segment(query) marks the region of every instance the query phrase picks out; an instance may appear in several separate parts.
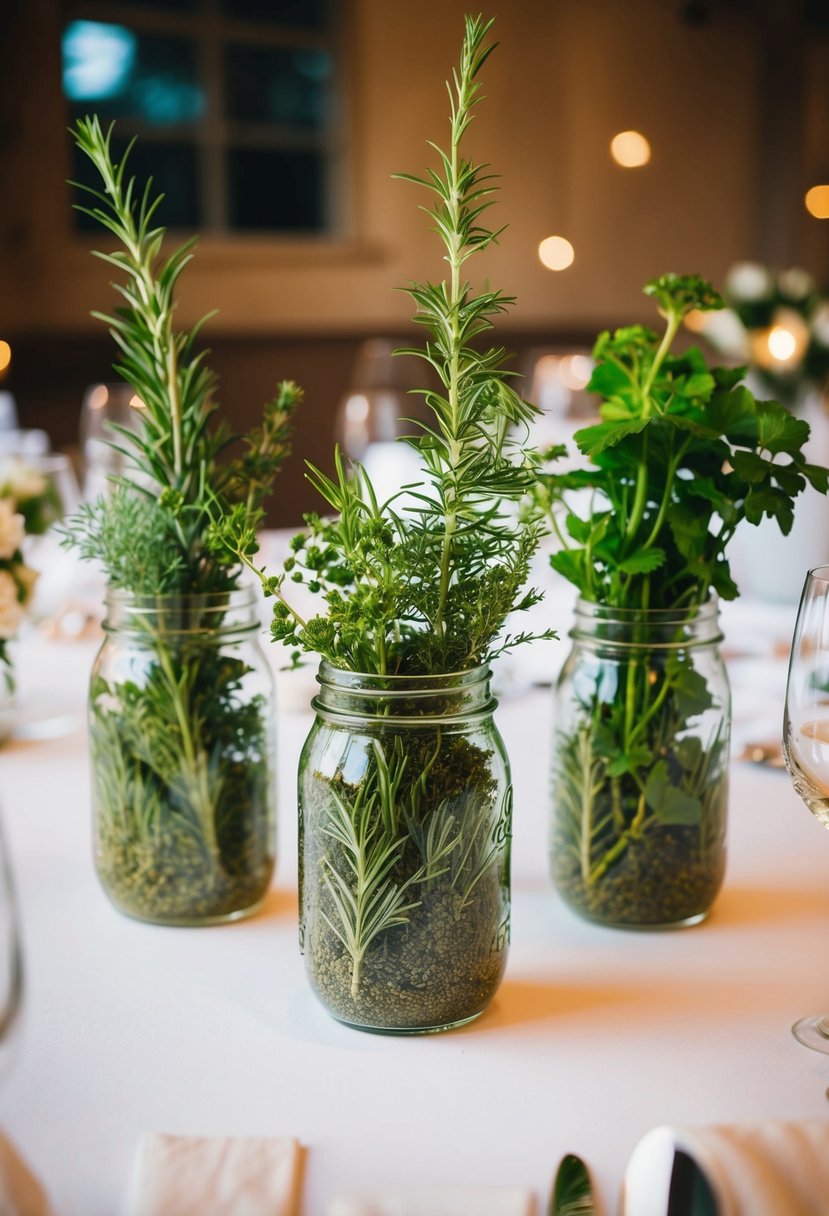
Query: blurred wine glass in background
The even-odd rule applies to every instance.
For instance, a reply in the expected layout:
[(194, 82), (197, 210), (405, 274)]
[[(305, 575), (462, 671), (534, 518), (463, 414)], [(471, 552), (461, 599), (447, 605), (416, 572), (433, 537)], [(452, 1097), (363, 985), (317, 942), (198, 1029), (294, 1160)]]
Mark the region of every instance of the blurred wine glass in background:
[[(783, 732), (783, 749), (785, 761), (795, 789), (810, 811), (823, 826), (829, 828), (829, 566), (820, 566), (808, 572), (803, 590), (794, 631), (786, 693)], [(803, 1045), (829, 1055), (829, 1001), (822, 1012), (799, 1019), (791, 1029), (794, 1035)], [(826, 986), (829, 991), (829, 967), (826, 967)]]
[(134, 431), (139, 430), (141, 410), (145, 407), (132, 388), (124, 382), (91, 384), (85, 391), (82, 404), (80, 422), (80, 444), (82, 468), (82, 489), (84, 501), (89, 502), (110, 491), (112, 478), (125, 472), (129, 461), (112, 443), (119, 444), (123, 442), (114, 428), (118, 426)]
[(523, 392), (527, 400), (541, 411), (533, 423), (532, 444), (542, 450), (550, 445), (565, 443), (572, 447), (573, 433), (593, 420), (596, 410), (595, 398), (586, 390), (593, 368), (593, 360), (587, 350), (559, 351), (541, 348), (529, 351), (525, 366)]
[[(66, 611), (78, 573), (78, 560), (62, 547), (58, 526), (79, 508), (80, 492), (74, 468), (69, 457), (61, 453), (51, 453), (41, 456), (15, 457), (5, 463), (5, 474), (30, 479), (34, 496), (40, 502), (37, 519), (26, 518), (27, 535), (24, 544), (24, 556), (27, 564), (39, 573), (31, 607), (34, 620), (57, 619)], [(26, 514), (25, 501), (20, 508)]]
[(0, 1076), (4, 1073), (10, 1060), (12, 1039), (21, 1007), (23, 990), (23, 972), (22, 949), (12, 870), (2, 822), (0, 818)]
[(400, 436), (417, 434), (417, 427), (404, 419), (421, 414), (419, 399), (410, 395), (411, 379), (410, 360), (393, 358), (394, 344), (387, 339), (373, 338), (363, 343), (357, 355), (350, 389), (340, 402), (336, 422), (336, 439), (350, 462), (359, 462), (365, 469), (381, 503), (400, 490), (401, 486), (419, 479), (421, 472), (418, 455), (412, 447), (401, 440)]

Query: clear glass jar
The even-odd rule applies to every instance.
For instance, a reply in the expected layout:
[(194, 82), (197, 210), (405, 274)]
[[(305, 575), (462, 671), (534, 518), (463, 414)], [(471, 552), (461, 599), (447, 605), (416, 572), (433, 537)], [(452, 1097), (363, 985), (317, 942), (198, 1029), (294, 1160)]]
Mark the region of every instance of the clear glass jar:
[(607, 925), (652, 928), (693, 924), (706, 917), (724, 878), (730, 730), (730, 690), (721, 654), (717, 602), (686, 610), (620, 610), (578, 600), (572, 634), (573, 646), (558, 681), (554, 722), (551, 864), (554, 883), (565, 901), (582, 916)]
[(507, 756), (492, 716), (495, 705), (486, 668), (433, 677), (368, 676), (340, 670), (323, 661), (318, 676), (320, 691), (313, 703), (317, 715), (299, 761), (300, 850), (300, 941), (311, 986), (332, 1016), (356, 1028), (402, 1034), (444, 1030), (467, 1022), (482, 1014), (498, 987), (506, 965), (510, 903), (509, 876), (512, 794)]
[(252, 588), (225, 593), (139, 597), (115, 590), (107, 594), (106, 636), (92, 670), (89, 709), (95, 856), (98, 877), (111, 900), (122, 912), (142, 920), (171, 925), (202, 925), (235, 919), (255, 912), (267, 892), (275, 862), (275, 722), (273, 677), (260, 643), (256, 596)]

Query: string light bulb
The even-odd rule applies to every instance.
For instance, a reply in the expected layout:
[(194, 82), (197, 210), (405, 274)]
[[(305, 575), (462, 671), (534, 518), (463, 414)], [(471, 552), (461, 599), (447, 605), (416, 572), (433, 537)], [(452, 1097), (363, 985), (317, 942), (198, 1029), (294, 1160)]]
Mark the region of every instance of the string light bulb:
[(769, 330), (767, 337), (767, 344), (769, 352), (774, 360), (781, 363), (788, 362), (796, 352), (798, 343), (794, 334), (788, 329), (777, 324)]
[(651, 159), (651, 150), (650, 143), (644, 135), (634, 130), (628, 130), (616, 134), (611, 141), (610, 146), (611, 154), (616, 163), (625, 168), (636, 168), (645, 166)]
[(538, 255), (541, 262), (546, 268), (555, 271), (561, 271), (566, 269), (573, 263), (575, 256), (574, 247), (570, 241), (559, 235), (551, 235), (540, 242), (538, 249)]
[(820, 219), (829, 219), (829, 184), (819, 184), (810, 188), (807, 192), (804, 200), (806, 208), (813, 217)]

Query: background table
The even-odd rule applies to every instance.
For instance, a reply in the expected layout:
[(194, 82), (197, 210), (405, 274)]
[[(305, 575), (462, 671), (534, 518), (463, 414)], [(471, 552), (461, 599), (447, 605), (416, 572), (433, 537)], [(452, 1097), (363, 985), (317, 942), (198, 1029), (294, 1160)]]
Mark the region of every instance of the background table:
[[(794, 1017), (829, 1007), (829, 838), (794, 794), (786, 774), (738, 762), (733, 767), (727, 883), (707, 923), (682, 932), (642, 933), (603, 929), (578, 920), (556, 897), (548, 880), (546, 849), (550, 690), (529, 687), (504, 698), (497, 717), (511, 755), (515, 782), (513, 943), (505, 981), (489, 1011), (466, 1029), (412, 1040), (363, 1034), (338, 1025), (317, 1004), (305, 982), (297, 944), (295, 768), (310, 716), (289, 706), (304, 695), (284, 683), (279, 725), (279, 860), (275, 885), (261, 914), (245, 923), (199, 930), (152, 927), (127, 920), (112, 909), (97, 884), (91, 861), (88, 765), (82, 707), (94, 643), (49, 641), (33, 634), (18, 652), (24, 714), (57, 737), (13, 743), (0, 752), (0, 797), (16, 873), (25, 940), (26, 1000), (14, 1057), (0, 1084), (0, 1120), (48, 1187), (59, 1216), (113, 1216), (138, 1136), (147, 1129), (189, 1134), (293, 1134), (308, 1148), (302, 1211), (318, 1216), (335, 1190), (377, 1183), (530, 1186), (541, 1205), (560, 1155), (575, 1150), (589, 1161), (609, 1211), (615, 1203), (626, 1161), (638, 1139), (653, 1125), (828, 1117), (829, 1059), (798, 1046), (789, 1033)], [(766, 714), (779, 723), (785, 666), (734, 656), (738, 725)], [(790, 631), (794, 609), (750, 616), (746, 607), (729, 628), (733, 645), (754, 655)]]

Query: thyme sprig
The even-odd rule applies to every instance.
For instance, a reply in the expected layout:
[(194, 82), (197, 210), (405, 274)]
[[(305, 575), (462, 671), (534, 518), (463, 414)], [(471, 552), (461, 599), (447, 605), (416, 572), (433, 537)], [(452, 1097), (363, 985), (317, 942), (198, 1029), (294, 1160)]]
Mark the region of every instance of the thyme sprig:
[(141, 190), (128, 172), (129, 147), (118, 163), (111, 148), (112, 125), (104, 132), (96, 115), (78, 121), (72, 131), (77, 144), (99, 173), (102, 188), (74, 183), (90, 197), (91, 205), (78, 207), (114, 235), (121, 248), (93, 253), (124, 276), (112, 285), (123, 301), (113, 312), (92, 314), (107, 325), (120, 353), (114, 368), (133, 389), (142, 405), (138, 430), (113, 425), (113, 445), (127, 460), (127, 471), (110, 498), (86, 505), (67, 527), (67, 543), (78, 548), (82, 557), (102, 560), (111, 585), (143, 594), (221, 591), (236, 585), (241, 568), (219, 560), (205, 542), (215, 511), (238, 504), (246, 526), (255, 529), (276, 473), (289, 452), (289, 419), (302, 395), (296, 384), (285, 381), (265, 410), (262, 425), (245, 438), (243, 454), (225, 458), (235, 438), (224, 422), (214, 426), (216, 378), (205, 362), (207, 351), (198, 349), (198, 339), (210, 312), (188, 331), (175, 329), (175, 292), (179, 277), (193, 256), (194, 237), (165, 257), (162, 250), (167, 231), (154, 220), (163, 195), (154, 195), (150, 178)]
[[(488, 229), (482, 219), (493, 203), (497, 185), (487, 165), (477, 165), (462, 154), (463, 140), (480, 97), (479, 73), (495, 46), (486, 41), (493, 22), (467, 16), (461, 59), (447, 84), (450, 100), (450, 139), (447, 151), (432, 143), (440, 164), (424, 176), (396, 175), (429, 191), (435, 200), (427, 210), (443, 246), (449, 275), (440, 282), (413, 282), (405, 289), (417, 305), (416, 321), (430, 332), (424, 347), (398, 352), (418, 356), (437, 374), (440, 388), (421, 390), (429, 413), (428, 421), (409, 420), (415, 431), (406, 441), (419, 453), (423, 480), (381, 503), (364, 468), (348, 469), (337, 451), (333, 478), (311, 465), (307, 476), (336, 516), (332, 519), (308, 516), (306, 533), (297, 538), (282, 575), (273, 578), (258, 570), (267, 591), (277, 596), (272, 634), (295, 653), (316, 652), (339, 667), (372, 673), (433, 673), (467, 669), (535, 636), (525, 632), (503, 635), (505, 621), (512, 612), (530, 609), (542, 596), (526, 584), (541, 530), (537, 522), (520, 519), (514, 507), (530, 489), (535, 473), (523, 443), (535, 410), (514, 391), (502, 347), (479, 348), (480, 339), (513, 301), (497, 290), (475, 291), (463, 275), (467, 261), (496, 241), (501, 231)], [(217, 528), (214, 542), (253, 567), (254, 539), (238, 517)], [(290, 581), (302, 583), (323, 600), (324, 610), (305, 621), (285, 594)]]

